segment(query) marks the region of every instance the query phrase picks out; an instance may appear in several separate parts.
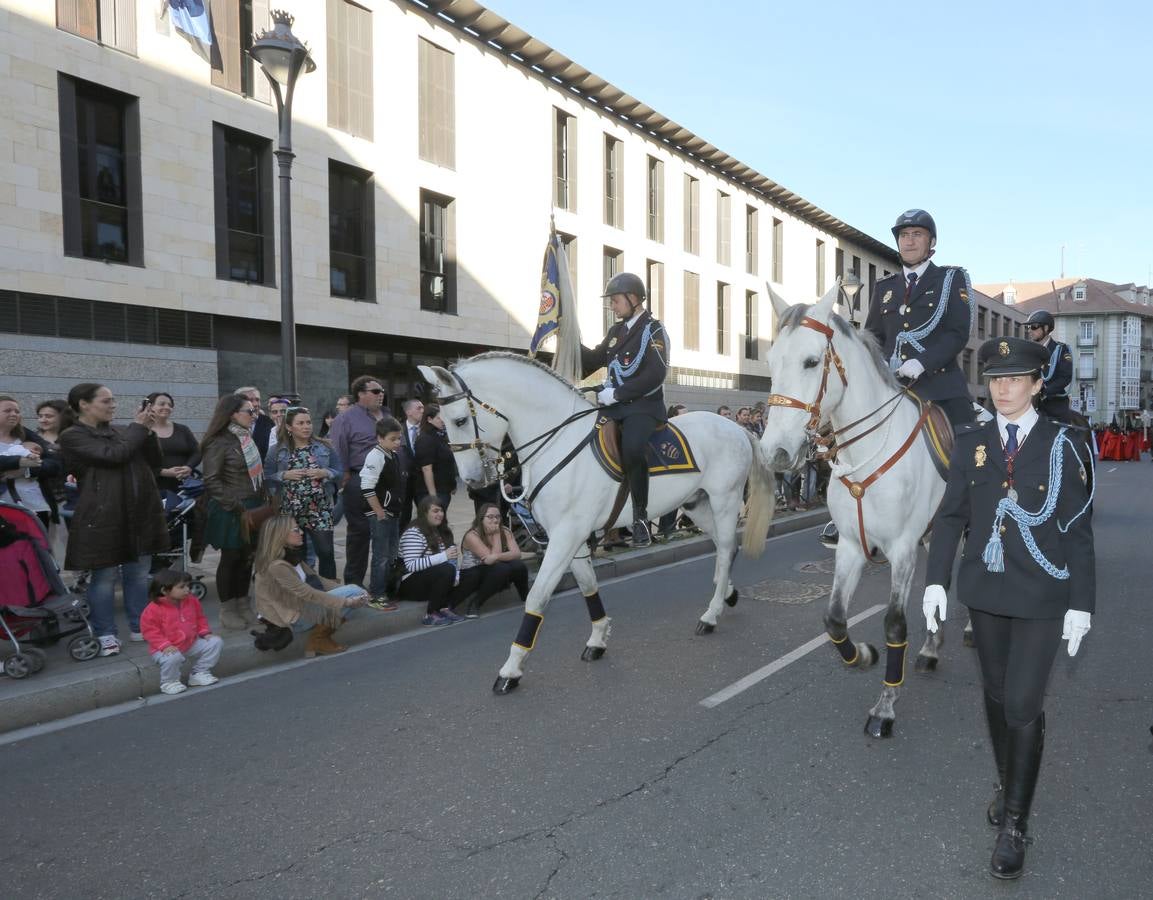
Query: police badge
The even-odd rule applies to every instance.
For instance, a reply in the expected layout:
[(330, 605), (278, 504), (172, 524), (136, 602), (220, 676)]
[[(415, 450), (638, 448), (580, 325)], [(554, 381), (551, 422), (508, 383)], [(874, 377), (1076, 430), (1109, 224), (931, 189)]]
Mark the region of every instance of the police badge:
[(986, 445), (980, 444), (975, 448), (974, 460), (975, 466), (979, 468), (984, 467), (987, 458), (986, 449)]
[(893, 292), (892, 290), (887, 290), (885, 294), (883, 295), (882, 299), (882, 303), (886, 303), (892, 298)]
[(1007, 342), (1001, 341), (998, 346), (998, 353), (1002, 356), (1008, 356), (1011, 351), (1009, 346)]
[(610, 341), (608, 345), (609, 349), (614, 348), (618, 342), (618, 338), (614, 336)]

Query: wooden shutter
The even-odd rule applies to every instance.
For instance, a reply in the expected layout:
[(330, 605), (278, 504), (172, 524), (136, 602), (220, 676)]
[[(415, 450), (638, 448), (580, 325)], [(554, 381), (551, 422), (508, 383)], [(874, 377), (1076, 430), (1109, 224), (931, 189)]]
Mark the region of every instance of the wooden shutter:
[(102, 43), (133, 55), (137, 53), (137, 40), (136, 35), (137, 21), (135, 0), (99, 0), (100, 10), (100, 38)]
[[(271, 86), (261, 67), (245, 51), (242, 61), (242, 65), (250, 67), (251, 75), (251, 96), (258, 101), (268, 104), (272, 103)], [(256, 36), (271, 28), (270, 7), (270, 0), (251, 0), (252, 18), (252, 30)], [(251, 36), (245, 36), (246, 38), (242, 45), (247, 48), (251, 46)]]
[(327, 0), (327, 76), (328, 126), (344, 131), (349, 131), (348, 98), (348, 74), (349, 56), (345, 38), (347, 34), (347, 4), (340, 0)]
[(242, 93), (242, 84), (240, 63), (241, 59), (239, 0), (211, 0), (210, 7), (214, 32), (220, 55), (219, 69), (214, 65), (211, 77), (212, 84), (236, 93)]
[(455, 167), (455, 123), (454, 54), (421, 38), (419, 44), (418, 78), (419, 132), (419, 155), (424, 160), (450, 168)]
[(97, 0), (57, 0), (56, 4), (57, 20), (57, 28), (94, 41), (99, 40)]

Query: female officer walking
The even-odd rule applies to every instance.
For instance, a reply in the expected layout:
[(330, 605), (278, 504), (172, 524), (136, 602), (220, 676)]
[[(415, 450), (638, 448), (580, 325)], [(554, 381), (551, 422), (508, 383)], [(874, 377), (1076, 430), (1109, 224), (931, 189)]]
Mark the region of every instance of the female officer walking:
[(1043, 696), (1061, 639), (1067, 639), (1069, 656), (1075, 655), (1095, 609), (1095, 563), (1085, 475), (1074, 446), (1083, 439), (1061, 423), (1040, 417), (1035, 407), (1049, 355), (1043, 345), (1006, 336), (988, 341), (978, 351), (997, 414), (983, 426), (958, 435), (950, 465), (947, 489), (933, 526), (923, 605), (928, 631), (935, 632), (946, 611), (946, 595), (958, 543), (968, 530), (958, 573), (958, 599), (969, 607), (982, 675), (985, 709), (1000, 781), (987, 820), (999, 830), (989, 869), (994, 878), (1013, 879), (1023, 874), (1028, 819), (1042, 755), (1045, 727)]

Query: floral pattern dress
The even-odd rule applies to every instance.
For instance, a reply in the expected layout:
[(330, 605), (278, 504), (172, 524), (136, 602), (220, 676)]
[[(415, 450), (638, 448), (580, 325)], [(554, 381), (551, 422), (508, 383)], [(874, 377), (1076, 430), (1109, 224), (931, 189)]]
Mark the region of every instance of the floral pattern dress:
[[(333, 504), (326, 491), (324, 479), (307, 478), (299, 480), (284, 480), (281, 501), (281, 513), (293, 516), (302, 529), (317, 531), (331, 531), (333, 527)], [(320, 467), (312, 446), (294, 449), (290, 455), (287, 471)]]

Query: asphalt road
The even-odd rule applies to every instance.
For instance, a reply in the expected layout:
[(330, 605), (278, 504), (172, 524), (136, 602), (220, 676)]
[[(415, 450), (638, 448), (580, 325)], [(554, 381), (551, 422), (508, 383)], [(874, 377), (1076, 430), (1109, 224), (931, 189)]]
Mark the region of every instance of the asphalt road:
[[(829, 645), (819, 646), (723, 703), (708, 708), (700, 701), (818, 637), (832, 558), (809, 531), (773, 540), (760, 561), (739, 561), (734, 577), (746, 594), (710, 637), (695, 637), (693, 624), (705, 605), (711, 562), (689, 562), (608, 585), (601, 591), (614, 622), (608, 654), (596, 664), (578, 660), (589, 628), (581, 598), (564, 595), (553, 601), (520, 690), (500, 698), (489, 688), (520, 620), (513, 610), (187, 693), (142, 709), (0, 746), (0, 896), (27, 898), (234, 898), (375, 897), (752, 898), (903, 897), (1126, 898), (1152, 896), (1153, 704), (1148, 596), (1153, 570), (1148, 538), (1153, 497), (1153, 465), (1130, 463), (1101, 468), (1096, 518), (1100, 611), (1077, 659), (1059, 655), (1049, 690), (1046, 755), (1034, 808), (1027, 875), (1015, 885), (998, 884), (985, 873), (994, 835), (983, 817), (994, 776), (982, 715), (974, 652), (960, 645), (961, 617), (951, 616), (942, 666), (933, 676), (908, 675), (892, 740), (869, 740), (861, 731), (884, 670), (845, 671)], [(864, 579), (852, 612), (885, 602), (888, 569), (874, 568)], [(853, 636), (883, 644), (880, 614), (857, 624)], [(924, 634), (918, 615), (910, 630), (914, 652)]]

